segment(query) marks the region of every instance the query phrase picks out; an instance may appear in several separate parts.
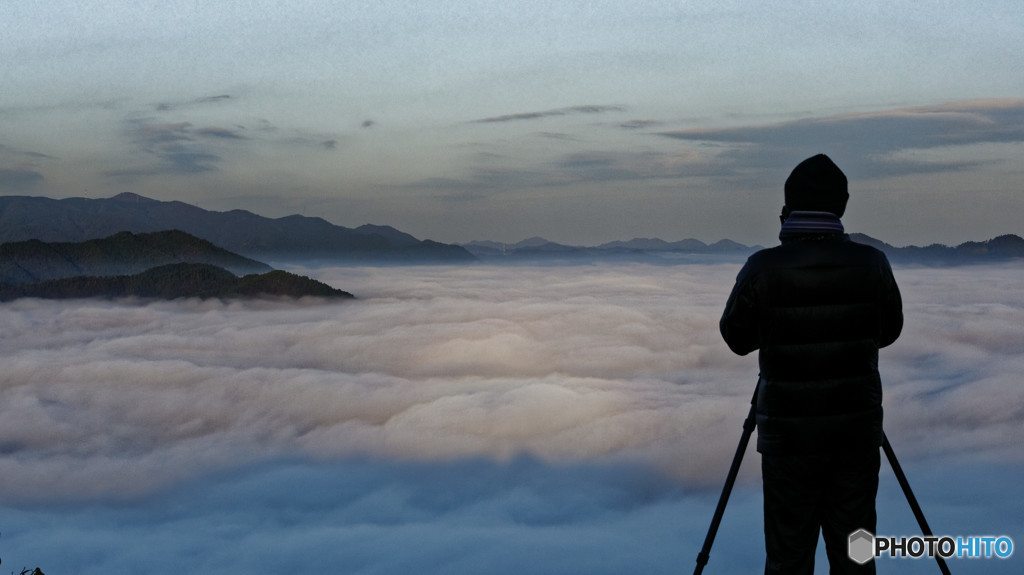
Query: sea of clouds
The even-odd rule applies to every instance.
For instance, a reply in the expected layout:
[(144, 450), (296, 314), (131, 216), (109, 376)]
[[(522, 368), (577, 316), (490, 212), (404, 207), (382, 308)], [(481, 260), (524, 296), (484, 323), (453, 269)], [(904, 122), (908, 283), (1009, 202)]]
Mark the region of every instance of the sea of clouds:
[[(747, 411), (757, 374), (756, 356), (735, 357), (719, 338), (717, 321), (739, 265), (738, 264), (292, 268), (355, 294), (357, 301), (47, 301), (26, 299), (0, 304), (0, 554), (4, 567), (39, 566), (48, 573), (177, 572), (210, 569), (230, 573), (279, 573), (317, 570), (340, 573), (666, 573), (692, 570)], [(904, 297), (906, 326), (900, 341), (882, 351), (887, 433), (936, 532), (1010, 535), (1024, 543), (1024, 450), (1024, 270), (1018, 265), (896, 269)], [(707, 573), (744, 573), (761, 568), (762, 556), (758, 458), (750, 448)], [(919, 533), (895, 480), (886, 475), (879, 496), (879, 532)], [(953, 572), (1020, 572), (1019, 554), (1015, 559), (975, 561)], [(899, 572), (932, 572), (928, 562), (901, 560)]]

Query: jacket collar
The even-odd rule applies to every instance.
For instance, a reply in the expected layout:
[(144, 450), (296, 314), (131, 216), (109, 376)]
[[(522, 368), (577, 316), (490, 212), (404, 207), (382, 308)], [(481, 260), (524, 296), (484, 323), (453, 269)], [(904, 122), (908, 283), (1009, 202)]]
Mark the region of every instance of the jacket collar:
[(844, 226), (838, 217), (830, 212), (808, 211), (793, 211), (783, 223), (779, 236), (780, 240), (795, 239), (826, 236), (827, 237), (844, 235)]

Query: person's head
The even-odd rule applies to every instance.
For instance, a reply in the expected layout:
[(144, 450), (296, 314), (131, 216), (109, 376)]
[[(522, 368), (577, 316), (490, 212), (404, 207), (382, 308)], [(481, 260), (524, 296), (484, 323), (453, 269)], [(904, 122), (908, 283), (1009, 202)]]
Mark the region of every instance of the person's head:
[(814, 211), (829, 212), (839, 217), (843, 216), (848, 198), (847, 179), (841, 170), (825, 154), (819, 154), (803, 161), (795, 167), (786, 181), (784, 188), (785, 202), (781, 218), (784, 222), (791, 212), (800, 211)]

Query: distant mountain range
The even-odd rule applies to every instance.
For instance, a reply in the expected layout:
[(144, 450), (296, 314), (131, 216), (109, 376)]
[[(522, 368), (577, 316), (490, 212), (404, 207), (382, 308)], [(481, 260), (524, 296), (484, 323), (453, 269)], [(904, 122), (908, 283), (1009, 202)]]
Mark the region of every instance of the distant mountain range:
[[(121, 232), (143, 233), (179, 230), (245, 257), (281, 261), (312, 261), (346, 263), (439, 263), (560, 261), (633, 260), (664, 262), (675, 261), (741, 260), (762, 246), (748, 246), (726, 239), (709, 244), (693, 239), (670, 242), (655, 238), (637, 238), (591, 246), (564, 245), (536, 237), (512, 244), (489, 241), (476, 241), (460, 245), (445, 244), (416, 238), (389, 226), (367, 225), (352, 229), (332, 224), (321, 218), (296, 215), (273, 219), (242, 210), (215, 212), (177, 201), (160, 201), (127, 192), (107, 199), (69, 198), (60, 200), (27, 196), (0, 196), (0, 242), (37, 242), (20, 248), (50, 258), (44, 267), (63, 268), (62, 278), (75, 269), (53, 245), (107, 238)], [(986, 241), (968, 242), (953, 247), (941, 245), (897, 247), (856, 232), (851, 239), (881, 248), (895, 264), (954, 265), (1024, 258), (1024, 239), (1015, 235), (1002, 235)], [(33, 281), (54, 277), (29, 272), (17, 280), (18, 270), (5, 263), (0, 253), (0, 281)], [(230, 264), (206, 261), (244, 275), (251, 272), (242, 263)], [(118, 273), (138, 273), (139, 269), (109, 270)]]
[(725, 253), (748, 252), (754, 249), (729, 240), (722, 240), (710, 245), (695, 239), (690, 239), (674, 242), (669, 242), (655, 238), (637, 238), (627, 241), (616, 241), (593, 247), (568, 245), (552, 242), (540, 237), (533, 237), (513, 244), (506, 244), (490, 241), (476, 241), (461, 245), (474, 255), (485, 258), (506, 257), (536, 257), (553, 256), (638, 255), (649, 252), (710, 253)]
[(257, 297), (268, 296), (352, 298), (351, 294), (307, 277), (273, 269), (268, 265), (239, 255), (179, 230), (134, 234), (130, 232), (121, 232), (105, 238), (76, 242), (45, 242), (33, 240), (0, 244), (0, 302), (23, 297), (55, 298), (130, 297), (171, 299), (182, 297)]
[(937, 244), (921, 247), (917, 246), (895, 247), (867, 235), (855, 233), (849, 235), (853, 241), (874, 246), (883, 251), (892, 262), (901, 264), (950, 265), (1005, 261), (1024, 257), (1024, 238), (1013, 234), (1001, 235), (985, 241), (969, 241), (953, 247)]
[(185, 297), (220, 298), (281, 296), (294, 297), (310, 296), (351, 299), (351, 294), (310, 278), (278, 270), (238, 277), (223, 268), (203, 263), (174, 263), (153, 268), (138, 274), (111, 276), (79, 276), (18, 285), (0, 284), (0, 301), (8, 301), (22, 297), (33, 297), (50, 299), (139, 297), (144, 298), (172, 299)]
[(637, 238), (627, 241), (617, 241), (594, 246), (577, 246), (561, 244), (538, 237), (534, 237), (512, 244), (489, 241), (476, 241), (461, 245), (481, 260), (492, 262), (510, 262), (540, 260), (558, 261), (563, 260), (626, 260), (663, 259), (675, 256), (745, 256), (761, 246), (750, 247), (725, 239), (710, 245), (695, 239), (670, 242), (655, 238)]
[[(539, 237), (534, 237), (512, 244), (489, 241), (475, 241), (463, 245), (468, 251), (482, 260), (494, 262), (512, 262), (540, 260), (641, 260), (662, 261), (669, 260), (698, 261), (708, 258), (738, 260), (762, 248), (760, 245), (748, 246), (726, 239), (710, 244), (693, 239), (670, 242), (655, 238), (637, 238), (627, 241), (616, 241), (594, 246), (574, 246), (555, 243)], [(864, 234), (854, 233), (849, 235), (853, 241), (873, 246), (883, 251), (892, 262), (900, 264), (951, 265), (1003, 261), (1024, 257), (1024, 238), (1010, 234), (979, 242), (968, 242), (952, 247), (941, 245), (896, 247)]]
[(273, 269), (267, 264), (244, 257), (214, 245), (210, 242), (178, 230), (134, 234), (130, 232), (121, 232), (108, 237), (80, 242), (44, 242), (37, 239), (0, 244), (0, 283), (21, 284), (79, 276), (108, 276), (137, 274), (154, 267), (175, 263), (199, 263), (215, 265), (237, 275), (266, 273)]
[(141, 233), (177, 229), (206, 240), (225, 249), (253, 258), (275, 260), (314, 259), (330, 261), (380, 261), (400, 263), (467, 262), (477, 259), (460, 246), (419, 239), (388, 226), (365, 225), (352, 229), (332, 224), (321, 218), (296, 215), (273, 219), (242, 210), (215, 212), (177, 201), (159, 201), (131, 193), (123, 193), (111, 198), (99, 199), (77, 198), (57, 199), (27, 196), (0, 196), (0, 242), (15, 242), (35, 239), (45, 242), (77, 242), (109, 236), (122, 231)]

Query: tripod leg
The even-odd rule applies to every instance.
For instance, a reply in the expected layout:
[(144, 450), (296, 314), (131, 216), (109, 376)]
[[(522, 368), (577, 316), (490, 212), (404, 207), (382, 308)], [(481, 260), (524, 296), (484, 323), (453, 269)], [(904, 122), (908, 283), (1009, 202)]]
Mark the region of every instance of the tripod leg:
[(697, 565), (693, 575), (700, 575), (710, 556), (710, 551), (736, 478), (751, 435), (756, 423), (756, 406), (753, 401), (743, 427), (743, 432), (724, 485), (710, 526), (701, 550), (697, 558)]
[[(883, 430), (883, 442), (882, 446), (886, 456), (916, 518), (923, 535), (928, 536), (934, 536), (926, 520), (919, 504), (913, 493), (906, 477), (886, 436)], [(944, 560), (940, 555), (936, 555), (935, 558), (939, 566), (940, 572), (944, 575), (950, 575), (950, 572)]]

